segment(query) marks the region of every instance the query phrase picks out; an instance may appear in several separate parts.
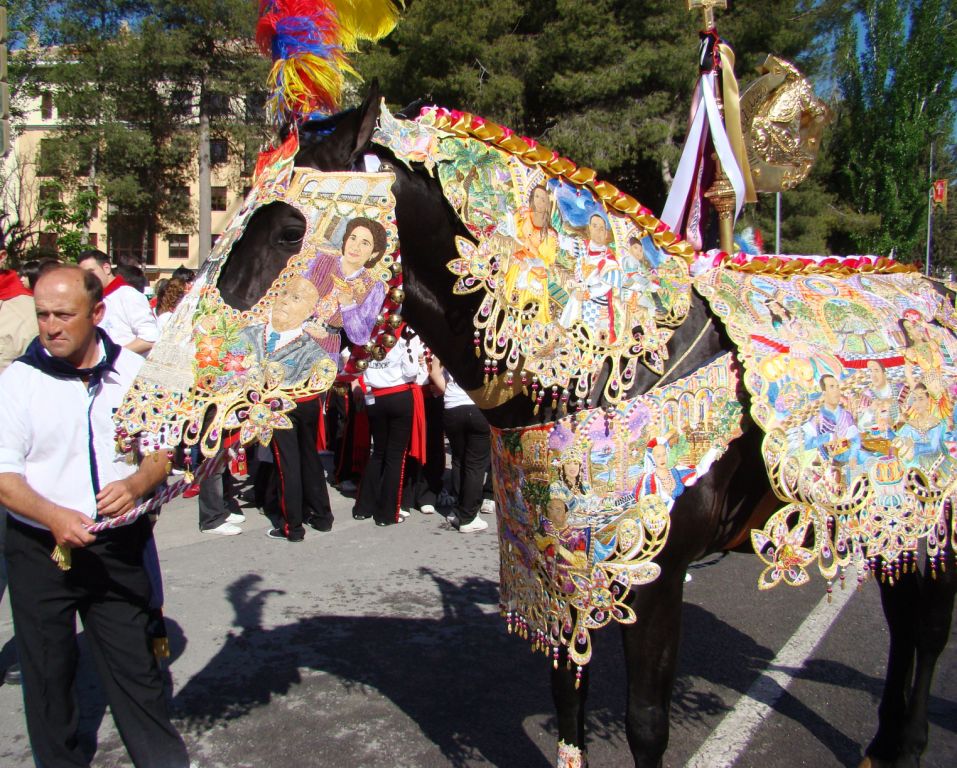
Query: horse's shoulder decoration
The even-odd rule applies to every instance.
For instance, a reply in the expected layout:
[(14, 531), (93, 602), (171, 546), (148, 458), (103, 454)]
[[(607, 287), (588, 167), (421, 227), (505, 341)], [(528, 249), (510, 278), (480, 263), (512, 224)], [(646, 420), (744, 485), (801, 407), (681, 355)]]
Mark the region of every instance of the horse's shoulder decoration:
[(383, 106), (375, 141), (389, 148), (402, 162), (421, 163), (440, 180), (444, 194), (467, 228), (472, 239), (458, 238), (458, 257), (447, 266), (457, 277), (455, 292), (484, 294), (475, 321), (475, 352), (484, 362), (488, 378), (504, 371), (509, 384), (514, 374), (533, 387), (540, 402), (550, 393), (553, 406), (585, 399), (606, 362), (610, 372), (603, 394), (610, 402), (620, 402), (640, 362), (659, 374), (664, 372), (667, 342), (691, 306), (688, 264), (694, 252), (633, 198), (597, 179), (593, 170), (579, 166), (538, 144), (478, 116), (427, 107), (415, 121), (395, 120)]
[(668, 540), (671, 507), (684, 490), (695, 483), (741, 432), (742, 409), (737, 399), (737, 377), (732, 355), (726, 354), (688, 376), (612, 407), (583, 410), (552, 423), (510, 430), (493, 430), (492, 447), (501, 557), (501, 603), (510, 629), (531, 640), (534, 647), (557, 657), (560, 646), (566, 648), (570, 659), (580, 666), (591, 657), (591, 631), (612, 622), (633, 623), (638, 618), (625, 601), (631, 588), (656, 580), (661, 569), (653, 561)]
[(879, 565), (891, 579), (898, 568), (912, 566), (919, 543), (924, 540), (933, 563), (957, 529), (947, 530), (945, 508), (957, 487), (957, 430), (953, 424), (957, 391), (957, 322), (953, 299), (910, 267), (886, 259), (858, 258), (762, 257), (732, 261), (698, 275), (694, 285), (724, 322), (745, 369), (744, 383), (751, 396), (751, 415), (765, 433), (763, 452), (774, 491), (785, 504), (760, 531), (751, 532), (755, 550), (767, 565), (758, 584), (765, 590), (782, 582), (797, 586), (808, 581), (807, 569), (815, 563), (829, 582), (854, 562), (860, 578)]
[[(340, 330), (353, 344), (376, 346), (377, 338), (395, 339), (385, 331), (395, 331), (382, 317), (383, 308), (396, 308), (394, 287), (399, 282), (392, 173), (326, 173), (293, 165), (298, 145), (294, 136), (268, 157), (241, 209), (236, 213), (136, 379), (116, 417), (121, 430), (130, 435), (144, 432), (160, 436), (167, 445), (199, 446), (204, 456), (215, 456), (226, 432), (237, 432), (241, 443), (269, 443), (274, 430), (292, 426), (287, 415), (298, 400), (329, 389), (340, 371)], [(289, 205), (301, 214), (306, 224), (301, 249), (284, 264), (269, 289), (245, 311), (226, 303), (217, 285), (228, 256), (255, 212), (277, 201)], [(349, 235), (359, 230), (371, 244), (372, 256), (352, 251)]]

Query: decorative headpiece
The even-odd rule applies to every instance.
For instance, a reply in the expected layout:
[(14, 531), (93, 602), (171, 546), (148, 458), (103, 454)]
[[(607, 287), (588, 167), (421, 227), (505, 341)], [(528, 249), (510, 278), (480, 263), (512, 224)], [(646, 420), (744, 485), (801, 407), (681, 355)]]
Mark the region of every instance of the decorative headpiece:
[(269, 79), (271, 94), (267, 102), (267, 108), (275, 125), (297, 124), (312, 116), (330, 114), (339, 110), (345, 72), (359, 77), (349, 62), (347, 54), (356, 50), (360, 40), (378, 40), (390, 33), (396, 24), (404, 0), (261, 0), (256, 39), (263, 53), (270, 56), (274, 63)]

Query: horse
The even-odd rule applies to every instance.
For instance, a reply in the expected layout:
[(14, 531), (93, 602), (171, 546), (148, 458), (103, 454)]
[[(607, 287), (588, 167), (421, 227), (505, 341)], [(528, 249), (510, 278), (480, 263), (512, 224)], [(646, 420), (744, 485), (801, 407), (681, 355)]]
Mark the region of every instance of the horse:
[[(668, 743), (670, 702), (676, 674), (684, 578), (688, 565), (713, 553), (749, 550), (749, 530), (762, 527), (778, 503), (762, 467), (761, 428), (746, 419), (741, 435), (731, 443), (706, 476), (679, 496), (672, 511), (670, 536), (654, 560), (661, 572), (658, 578), (631, 591), (628, 600), (639, 621), (621, 625), (627, 680), (626, 734), (636, 767), (660, 766)], [(360, 107), (300, 126), (296, 166), (331, 172), (362, 170), (370, 158), (394, 173), (395, 213), (404, 283), (402, 314), (466, 391), (488, 391), (488, 370), (473, 353), (474, 321), (480, 298), (454, 292), (455, 277), (445, 266), (456, 254), (455, 238), (473, 239), (444, 196), (438, 182), (425, 169), (400, 162), (389, 149), (371, 141), (380, 115), (380, 95), (374, 86)], [(917, 766), (927, 743), (927, 706), (935, 665), (949, 637), (957, 580), (953, 548), (946, 549), (946, 567), (933, 574), (927, 566), (900, 574), (895, 584), (879, 581), (882, 605), (890, 633), (890, 649), (876, 735), (864, 751), (863, 767)], [(306, 227), (302, 213), (284, 202), (272, 202), (256, 211), (226, 257), (216, 285), (224, 301), (235, 310), (248, 310), (301, 248)], [(671, 367), (662, 375), (640, 367), (624, 395), (642, 395), (668, 377), (676, 379), (695, 371), (722, 353), (735, 354), (735, 346), (704, 299), (693, 293), (686, 321), (676, 330), (667, 345)], [(559, 754), (559, 765), (585, 765), (585, 707), (588, 690), (588, 667), (575, 671), (571, 664), (556, 663), (551, 670), (551, 686), (557, 714), (559, 744), (573, 747)], [(478, 402), (492, 428), (507, 429), (530, 425), (555, 417), (554, 403), (539, 410), (534, 399), (498, 374), (492, 383), (500, 397)], [(603, 382), (597, 381), (586, 398), (591, 407), (604, 405)], [(736, 395), (747, 411), (748, 394), (740, 387)]]

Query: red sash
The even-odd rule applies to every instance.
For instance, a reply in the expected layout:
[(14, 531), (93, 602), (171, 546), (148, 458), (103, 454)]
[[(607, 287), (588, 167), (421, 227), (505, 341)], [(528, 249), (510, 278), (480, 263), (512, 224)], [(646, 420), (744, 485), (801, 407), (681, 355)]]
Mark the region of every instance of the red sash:
[(33, 295), (31, 291), (23, 286), (19, 277), (14, 270), (5, 270), (0, 273), (0, 300), (5, 301), (20, 296), (28, 296)]
[(410, 455), (422, 464), (425, 464), (426, 448), (426, 426), (424, 400), (422, 387), (414, 383), (409, 383), (392, 387), (380, 388), (371, 388), (371, 394), (376, 397), (407, 391), (411, 391), (413, 398), (413, 416), (412, 431), (409, 450)]

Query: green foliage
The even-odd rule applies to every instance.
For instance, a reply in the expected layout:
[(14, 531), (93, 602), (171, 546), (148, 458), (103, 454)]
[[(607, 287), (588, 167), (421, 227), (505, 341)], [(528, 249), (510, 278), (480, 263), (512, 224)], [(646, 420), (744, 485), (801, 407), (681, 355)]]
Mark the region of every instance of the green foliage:
[(212, 114), (211, 103), (221, 107), (212, 116), (213, 136), (227, 139), (241, 153), (251, 140), (258, 147), (264, 132), (264, 123), (246, 120), (246, 95), (262, 87), (267, 65), (253, 46), (256, 6), (244, 0), (204, 0), (196, 2), (135, 2), (120, 0), (69, 0), (48, 11), (45, 21), (58, 45), (52, 63), (38, 68), (34, 87), (54, 90), (61, 120), (58, 141), (65, 179), (75, 179), (77, 188), (93, 184), (110, 203), (112, 214), (144, 223), (144, 238), (165, 231), (181, 231), (193, 228), (196, 215), (180, 192), (196, 176), (197, 114), (201, 108)]
[(951, 139), (957, 93), (957, 27), (954, 4), (948, 0), (860, 0), (852, 4), (858, 23), (846, 26), (837, 42), (839, 83), (842, 97), (835, 128), (834, 153), (844, 161), (836, 167), (831, 183), (848, 208), (860, 214), (879, 215), (879, 225), (869, 228), (850, 228), (848, 236), (858, 252), (895, 253), (899, 259), (922, 260), (927, 199), (930, 143)]
[(82, 251), (90, 247), (86, 230), (98, 203), (98, 197), (94, 191), (87, 189), (81, 190), (64, 200), (64, 185), (57, 181), (44, 182), (44, 192), (39, 203), (39, 214), (45, 225), (45, 230), (57, 235), (57, 248), (59, 257), (65, 261), (75, 262)]
[[(684, 140), (696, 68), (698, 18), (676, 0), (594, 0), (588, 3), (569, 0), (415, 0), (392, 35), (357, 59), (358, 68), (366, 79), (377, 78), (389, 100), (400, 105), (420, 99), (481, 114), (541, 141), (634, 195), (653, 210), (661, 211)], [(737, 73), (744, 87), (748, 71), (770, 52), (795, 60), (809, 75), (827, 58), (812, 43), (819, 31), (843, 13), (840, 3), (751, 0), (719, 14), (719, 29), (737, 52)], [(828, 235), (820, 217), (809, 212), (803, 221), (792, 220), (793, 243), (822, 251)], [(823, 191), (816, 202), (826, 205)]]

